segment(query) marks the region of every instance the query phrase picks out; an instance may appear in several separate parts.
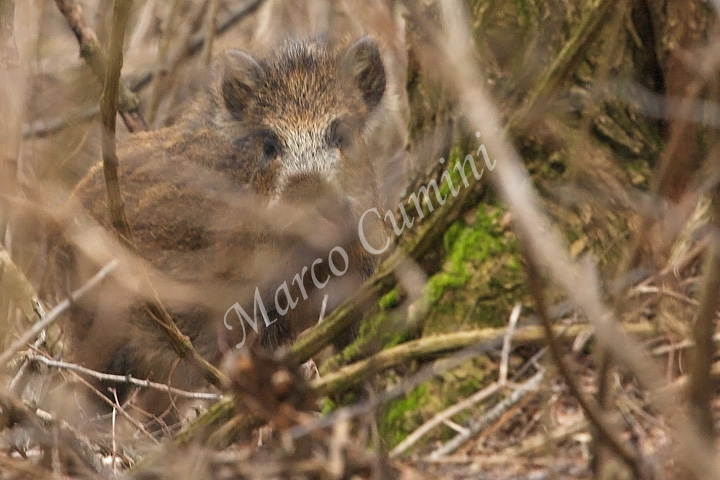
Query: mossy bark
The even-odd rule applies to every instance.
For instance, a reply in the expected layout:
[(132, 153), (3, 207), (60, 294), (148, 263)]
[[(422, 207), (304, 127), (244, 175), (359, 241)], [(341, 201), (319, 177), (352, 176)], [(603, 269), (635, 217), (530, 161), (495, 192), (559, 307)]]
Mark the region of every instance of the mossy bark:
[[(708, 84), (698, 91), (689, 91), (690, 67), (678, 61), (680, 53), (708, 41), (714, 13), (707, 2), (670, 0), (659, 2), (635, 0), (561, 2), (550, 0), (467, 0), (479, 62), (500, 111), (508, 118), (519, 118), (510, 134), (543, 197), (544, 206), (564, 234), (574, 257), (590, 253), (607, 272), (617, 270), (630, 241), (643, 224), (635, 197), (656, 184), (660, 194), (675, 200), (685, 191), (704, 154), (704, 128), (665, 121), (661, 98), (714, 91)], [(516, 301), (529, 306), (518, 249), (504, 207), (486, 188), (474, 192), (473, 208), (459, 212), (452, 226), (420, 262), (429, 277), (425, 291), (430, 306), (416, 331), (431, 334), (502, 325)], [(438, 181), (445, 164), (437, 163), (440, 157), (456, 161), (474, 153), (482, 140), (463, 130), (463, 120), (436, 72), (423, 71), (414, 59), (413, 26), (409, 25), (410, 67), (408, 89), (411, 111), (411, 151), (415, 158), (414, 189), (434, 178)], [(391, 435), (390, 444), (402, 436), (397, 430), (408, 432), (436, 408), (429, 399), (442, 397), (439, 390), (462, 390), (485, 375), (482, 361), (468, 366), (472, 374), (459, 378), (451, 374), (428, 387), (422, 400), (387, 405), (380, 429)], [(688, 147), (687, 154), (675, 161), (670, 173), (683, 169), (683, 175), (666, 174), (652, 178), (662, 163), (669, 137)], [(430, 19), (436, 18), (437, 2), (423, 2)], [(388, 316), (387, 304), (380, 309)]]

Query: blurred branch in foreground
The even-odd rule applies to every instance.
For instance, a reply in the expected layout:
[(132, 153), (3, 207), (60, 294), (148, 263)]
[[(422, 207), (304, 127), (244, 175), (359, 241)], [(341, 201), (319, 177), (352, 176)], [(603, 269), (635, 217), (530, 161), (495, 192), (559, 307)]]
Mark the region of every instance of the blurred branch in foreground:
[[(379, 265), (372, 277), (350, 298), (331, 312), (324, 321), (294, 343), (291, 350), (298, 362), (303, 362), (326, 346), (338, 334), (348, 328), (352, 318), (352, 314), (370, 299), (378, 297), (393, 289), (395, 272), (408, 260), (419, 260), (434, 246), (448, 228), (470, 204), (473, 199), (472, 190), (480, 182), (472, 175), (468, 177), (469, 186), (460, 190), (457, 196), (448, 196), (447, 201), (425, 219), (410, 240)], [(571, 67), (578, 59), (577, 55), (568, 53), (559, 57), (562, 61), (554, 62), (542, 77), (541, 90), (544, 96), (534, 95), (529, 103), (524, 106), (523, 112), (532, 112), (538, 103), (561, 87), (562, 72), (570, 71)], [(579, 31), (572, 35), (571, 40), (573, 53), (581, 45), (590, 40), (598, 27), (595, 21), (585, 21), (578, 27)], [(417, 10), (415, 5), (408, 5), (412, 21), (418, 25), (424, 34), (433, 34), (435, 30)], [(224, 403), (216, 405), (222, 412), (211, 410), (207, 414), (216, 418), (226, 418), (231, 415), (232, 403)], [(511, 117), (508, 121), (505, 130), (511, 132), (522, 122), (524, 113), (520, 112)], [(417, 43), (419, 53), (427, 42), (424, 36), (412, 39)], [(445, 74), (445, 79), (452, 84), (452, 73), (458, 68), (454, 68)], [(469, 50), (474, 43), (468, 39), (464, 39)], [(497, 125), (493, 132), (503, 131)], [(465, 60), (473, 57), (470, 53)], [(208, 418), (201, 421), (205, 425)], [(427, 65), (433, 64), (431, 59)], [(565, 47), (564, 52), (571, 47)]]
[[(0, 354), (0, 365), (10, 360), (12, 356), (24, 347), (43, 330), (57, 320), (71, 305), (96, 286), (114, 270), (117, 266), (117, 261), (113, 261), (104, 267), (84, 285), (80, 288), (72, 293), (69, 298), (62, 301), (45, 316), (44, 313), (38, 303), (27, 297), (27, 291), (23, 292), (24, 302), (21, 304), (30, 302), (33, 307), (32, 311), (37, 320), (33, 325), (31, 329), (24, 334), (8, 348)], [(21, 282), (15, 277), (16, 289)], [(9, 288), (9, 293), (13, 294), (13, 289)], [(7, 266), (8, 264), (0, 265), (1, 266)]]
[[(116, 151), (115, 138), (115, 121), (118, 104), (118, 91), (120, 83), (120, 72), (123, 61), (122, 51), (125, 33), (132, 0), (115, 0), (109, 60), (106, 64), (105, 86), (101, 102), (101, 113), (103, 122), (103, 140), (102, 145), (103, 167), (107, 191), (107, 201), (112, 224), (122, 243), (132, 252), (136, 252), (131, 231), (124, 209), (124, 203), (118, 177), (119, 162)], [(216, 387), (225, 384), (225, 375), (199, 354), (191, 343), (189, 338), (182, 333), (161, 302), (143, 267), (139, 266), (136, 272), (141, 280), (145, 283), (147, 290), (154, 293), (154, 301), (144, 307), (166, 332), (173, 348), (181, 358), (189, 357), (206, 379)]]
[[(638, 343), (620, 333), (618, 322), (613, 312), (604, 304), (595, 266), (589, 262), (580, 263), (571, 259), (564, 242), (553, 228), (541, 207), (541, 203), (517, 152), (501, 134), (487, 135), (488, 150), (499, 157), (492, 181), (514, 214), (515, 227), (529, 258), (553, 280), (578, 307), (582, 309), (596, 329), (596, 339), (618, 365), (633, 373), (642, 385), (652, 391), (662, 388), (666, 383), (661, 374)], [(445, 74), (445, 78), (456, 90), (470, 131), (501, 132), (500, 117), (488, 94), (475, 62), (469, 61), (472, 56), (472, 41), (450, 43), (446, 35), (429, 29), (429, 41), (425, 42), (426, 54)], [(677, 459), (698, 478), (715, 478), (720, 468), (714, 453), (702, 439), (698, 430), (678, 413), (678, 401), (671, 396), (656, 399), (655, 405), (672, 423), (675, 440), (679, 446)], [(467, 21), (457, 7), (444, 4), (444, 24), (453, 26), (453, 34), (466, 27)], [(415, 5), (405, 2), (415, 21), (424, 22)]]
[[(22, 95), (18, 95), (16, 87), (21, 75), (21, 69), (19, 63), (19, 57), (14, 35), (14, 18), (16, 9), (14, 0), (0, 0), (0, 104), (4, 110), (0, 118), (0, 192), (16, 194), (18, 190), (17, 180), (18, 166), (18, 160), (21, 144), (16, 131), (22, 116)], [(0, 346), (5, 345), (7, 335), (11, 330), (12, 316), (8, 297), (0, 295)], [(12, 233), (10, 228), (12, 215), (10, 210), (0, 209), (0, 244), (4, 244), (12, 251), (12, 246), (7, 243)]]
[[(15, 306), (23, 313), (29, 324), (34, 324), (41, 319), (41, 314), (42, 310), (37, 293), (20, 269), (14, 263), (9, 254), (0, 243), (0, 296), (14, 302)], [(4, 363), (0, 360), (0, 364)]]

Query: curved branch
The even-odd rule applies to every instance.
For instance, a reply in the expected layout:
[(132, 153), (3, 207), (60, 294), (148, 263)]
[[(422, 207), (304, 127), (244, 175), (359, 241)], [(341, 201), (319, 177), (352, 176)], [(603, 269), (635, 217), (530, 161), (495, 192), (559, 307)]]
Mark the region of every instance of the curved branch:
[(111, 222), (123, 243), (129, 246), (133, 243), (132, 235), (124, 209), (124, 202), (119, 184), (118, 172), (119, 163), (116, 151), (116, 120), (118, 104), (118, 93), (121, 69), (123, 62), (123, 47), (126, 28), (131, 4), (131, 0), (116, 0), (114, 7), (109, 58), (106, 63), (107, 67), (103, 93), (101, 98), (102, 140), (103, 171), (106, 183), (108, 205)]
[[(100, 44), (97, 36), (86, 20), (81, 6), (74, 0), (55, 0), (58, 7), (78, 41), (80, 49), (80, 55), (87, 63), (94, 74), (100, 81), (104, 82), (107, 69), (107, 57)], [(140, 103), (137, 97), (130, 89), (126, 83), (121, 79), (118, 86), (119, 100), (119, 110), (125, 124), (130, 132), (134, 132), (146, 130), (147, 126), (140, 112)]]

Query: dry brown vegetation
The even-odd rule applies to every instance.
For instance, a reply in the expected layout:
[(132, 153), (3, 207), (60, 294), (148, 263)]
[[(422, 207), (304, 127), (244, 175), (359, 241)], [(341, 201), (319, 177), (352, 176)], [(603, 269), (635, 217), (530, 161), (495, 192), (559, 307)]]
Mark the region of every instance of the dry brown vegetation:
[[(718, 174), (718, 3), (695, 0), (516, 1), (494, 0), (0, 0), (0, 480), (54, 478), (319, 478), (477, 478), (720, 479), (720, 461), (716, 441), (718, 407), (717, 318), (720, 281)], [(285, 39), (323, 35), (332, 42), (343, 43), (370, 34), (380, 45), (388, 77), (385, 100), (390, 106), (368, 140), (379, 179), (379, 202), (413, 227), (392, 238), (393, 246), (366, 282), (329, 307), (324, 301), (319, 322), (289, 346), (270, 353), (255, 344), (226, 354), (220, 363), (204, 358), (182, 332), (156, 292), (170, 288), (141, 267), (125, 268), (123, 261), (140, 257), (123, 204), (123, 179), (116, 150), (131, 133), (174, 125), (197, 93), (219, 76), (218, 53), (237, 47), (263, 56)], [(166, 345), (151, 346), (206, 381), (205, 389), (91, 370), (67, 359), (63, 319), (82, 296), (102, 291), (110, 312), (114, 293), (101, 288), (122, 269), (123, 279), (152, 294), (147, 309), (166, 335)], [(102, 162), (110, 222), (102, 235), (70, 226), (68, 195), (92, 165)], [(63, 234), (95, 260), (93, 274), (77, 291), (62, 291), (48, 275), (53, 256), (47, 245)], [(483, 178), (456, 176), (441, 206), (429, 185), (469, 153), (484, 167)], [(355, 342), (341, 353), (329, 347), (361, 314), (365, 318)], [(148, 397), (164, 399), (169, 415), (152, 415), (141, 408)], [(318, 226), (300, 227), (294, 234), (317, 246)], [(80, 408), (87, 396), (106, 406), (103, 416)], [(266, 274), (294, 261), (270, 257)], [(287, 227), (291, 217), (253, 220)], [(417, 203), (423, 185), (431, 192)]]

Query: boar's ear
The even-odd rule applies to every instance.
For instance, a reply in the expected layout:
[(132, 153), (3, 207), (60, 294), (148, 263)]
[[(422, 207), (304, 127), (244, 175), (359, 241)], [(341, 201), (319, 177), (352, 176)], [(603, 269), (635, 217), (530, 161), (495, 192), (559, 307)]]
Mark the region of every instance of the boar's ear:
[(364, 36), (358, 40), (346, 50), (342, 56), (341, 65), (342, 74), (348, 77), (360, 90), (366, 103), (370, 109), (374, 109), (380, 102), (385, 91), (386, 85), (386, 74), (379, 48), (375, 41), (368, 36)]
[(229, 50), (225, 52), (223, 64), (223, 73), (221, 83), (221, 90), (224, 101), (228, 109), (233, 116), (240, 117), (252, 98), (253, 92), (265, 81), (265, 72), (258, 62), (251, 55), (239, 50)]

